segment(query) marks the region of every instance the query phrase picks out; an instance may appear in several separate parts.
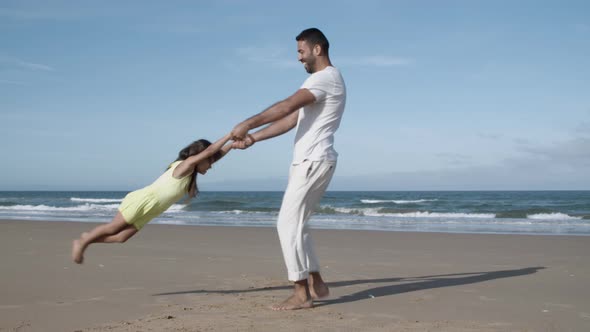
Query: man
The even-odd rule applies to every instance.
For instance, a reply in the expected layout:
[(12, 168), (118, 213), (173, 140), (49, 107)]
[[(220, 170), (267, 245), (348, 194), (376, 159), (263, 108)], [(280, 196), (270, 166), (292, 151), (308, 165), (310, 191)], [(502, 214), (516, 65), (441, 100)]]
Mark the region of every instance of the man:
[[(346, 100), (346, 88), (341, 74), (331, 63), (329, 56), (329, 43), (323, 33), (314, 27), (303, 31), (296, 37), (298, 58), (310, 76), (298, 91), (286, 99), (271, 106), (262, 112), (240, 123), (233, 129), (234, 147), (244, 149), (257, 142), (283, 134), (297, 126), (293, 159), (287, 188), (284, 195), (278, 218), (277, 227), (289, 280), (294, 282), (294, 293), (284, 301), (273, 306), (272, 310), (292, 310), (313, 307), (313, 300), (327, 296), (329, 291), (320, 274), (319, 263), (315, 254), (307, 222), (326, 190), (334, 173), (338, 154), (334, 149), (334, 133), (339, 127)], [(270, 125), (252, 134), (248, 134), (248, 131), (270, 123)]]

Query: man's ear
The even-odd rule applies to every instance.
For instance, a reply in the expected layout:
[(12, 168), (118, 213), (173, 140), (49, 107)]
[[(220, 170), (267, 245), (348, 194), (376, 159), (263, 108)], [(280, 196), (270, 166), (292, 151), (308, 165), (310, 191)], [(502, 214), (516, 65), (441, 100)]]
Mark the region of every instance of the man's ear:
[(314, 56), (318, 56), (321, 55), (322, 51), (322, 49), (320, 45), (319, 44), (315, 44), (317, 45), (314, 45), (313, 50), (312, 49)]

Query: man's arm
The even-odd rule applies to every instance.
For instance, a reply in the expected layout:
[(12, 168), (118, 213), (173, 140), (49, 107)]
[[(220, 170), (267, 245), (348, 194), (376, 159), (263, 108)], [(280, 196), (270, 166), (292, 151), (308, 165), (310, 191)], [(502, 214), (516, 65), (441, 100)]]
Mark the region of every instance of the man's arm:
[(289, 131), (294, 128), (297, 124), (298, 119), (299, 111), (295, 111), (287, 116), (256, 132), (251, 135), (255, 143), (256, 142), (261, 141), (281, 135)]
[(283, 134), (289, 131), (295, 127), (297, 123), (299, 111), (297, 111), (292, 113), (286, 117), (274, 122), (270, 125), (252, 134), (248, 134), (244, 140), (238, 141), (234, 141), (232, 145), (233, 148), (242, 149), (246, 149), (253, 145), (256, 142), (264, 140), (278, 136)]
[[(296, 93), (284, 100), (276, 103), (257, 115), (251, 117), (237, 125), (232, 131), (233, 138), (239, 140), (244, 139), (249, 130), (257, 128), (263, 125), (283, 119), (287, 117), (304, 106), (311, 104), (315, 102), (315, 96), (307, 89), (299, 89)], [(280, 135), (281, 133), (272, 136), (268, 136), (268, 138)]]

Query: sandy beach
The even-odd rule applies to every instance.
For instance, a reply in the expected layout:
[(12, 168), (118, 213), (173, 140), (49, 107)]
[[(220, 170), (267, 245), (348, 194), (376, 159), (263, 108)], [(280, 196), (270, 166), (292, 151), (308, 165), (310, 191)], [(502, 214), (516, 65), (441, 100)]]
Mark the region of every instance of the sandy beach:
[(117, 245), (97, 244), (89, 248), (83, 265), (74, 265), (70, 259), (71, 239), (96, 225), (89, 223), (18, 221), (0, 221), (0, 331), (358, 331), (590, 331), (590, 237), (572, 236), (489, 235), (328, 230), (315, 230), (314, 234), (325, 277), (331, 288), (331, 296), (312, 309), (289, 312), (273, 312), (267, 308), (291, 294), (274, 228), (255, 228), (149, 225), (128, 243)]

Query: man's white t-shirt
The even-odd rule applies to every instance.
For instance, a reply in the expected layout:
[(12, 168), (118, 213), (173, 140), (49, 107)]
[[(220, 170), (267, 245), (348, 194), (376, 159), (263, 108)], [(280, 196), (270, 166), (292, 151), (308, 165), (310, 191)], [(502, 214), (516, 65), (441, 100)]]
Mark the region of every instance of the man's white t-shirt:
[(339, 127), (344, 110), (346, 101), (346, 87), (340, 71), (334, 67), (329, 66), (322, 70), (311, 74), (301, 87), (301, 89), (307, 89), (315, 96), (316, 102), (303, 107), (299, 111), (293, 160), (293, 164), (298, 164), (306, 160), (315, 161), (336, 161), (338, 156), (334, 148), (334, 134)]

